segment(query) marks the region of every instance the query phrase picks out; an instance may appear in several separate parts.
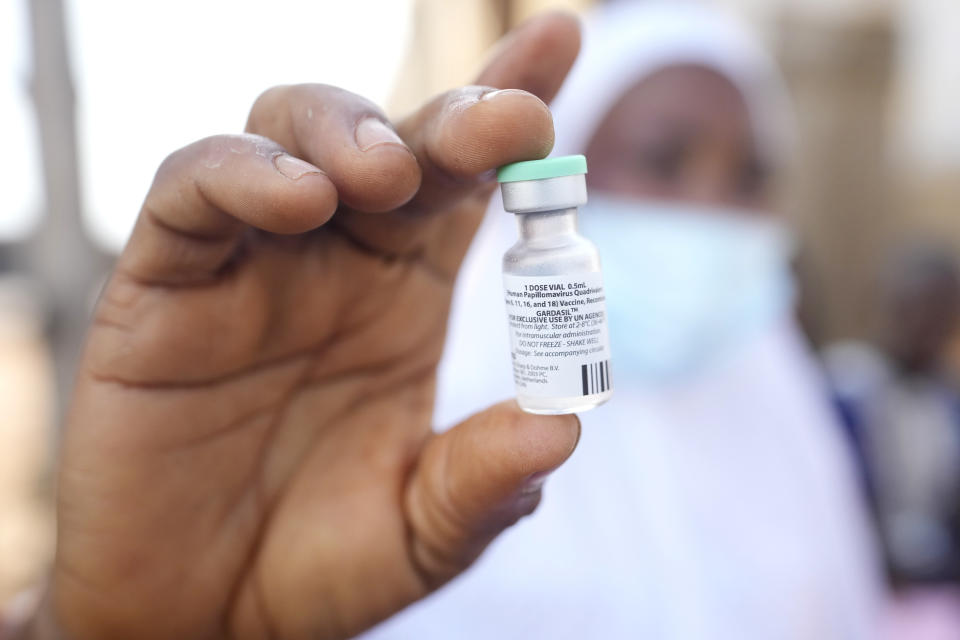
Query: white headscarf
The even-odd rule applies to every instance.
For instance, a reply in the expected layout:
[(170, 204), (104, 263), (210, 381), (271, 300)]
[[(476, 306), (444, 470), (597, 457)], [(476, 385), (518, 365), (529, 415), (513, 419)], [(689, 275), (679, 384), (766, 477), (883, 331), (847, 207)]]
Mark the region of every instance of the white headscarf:
[[(539, 511), (497, 540), (472, 569), (439, 592), (364, 636), (368, 640), (412, 638), (616, 638), (655, 637), (664, 640), (806, 640), (869, 640), (876, 577), (850, 470), (810, 359), (792, 322), (787, 318), (743, 345), (739, 356), (686, 384), (667, 390), (615, 385), (613, 400), (583, 416), (583, 434), (577, 451), (550, 479)], [(696, 4), (655, 2), (603, 5), (586, 20), (584, 51), (555, 104), (556, 154), (581, 153), (596, 127), (623, 92), (651, 72), (673, 65), (695, 63), (718, 71), (742, 90), (758, 132), (758, 141), (779, 158), (787, 151), (783, 127), (767, 123), (787, 115), (783, 88), (771, 62), (758, 46), (724, 15)], [(501, 255), (516, 239), (515, 222), (496, 197), (460, 272), (445, 353), (438, 375), (437, 424), (442, 428), (514, 393), (501, 276)]]
[(770, 161), (781, 162), (792, 149), (795, 129), (787, 91), (775, 63), (751, 33), (725, 13), (693, 0), (651, 0), (647, 2), (620, 0), (591, 13), (584, 21), (581, 52), (562, 89), (552, 104), (556, 136), (553, 155), (564, 155), (584, 152), (592, 136), (608, 112), (627, 91), (644, 78), (667, 67), (679, 65), (696, 65), (715, 71), (731, 82), (740, 92), (746, 103), (761, 153)]
[[(623, 94), (642, 79), (666, 67), (692, 63), (716, 71), (735, 85), (744, 97), (761, 151), (775, 164), (786, 159), (793, 144), (794, 125), (787, 92), (774, 62), (754, 36), (727, 14), (694, 0), (619, 1), (601, 5), (584, 18), (581, 52), (564, 85), (551, 105), (556, 134), (553, 156), (584, 152), (598, 125)], [(515, 216), (504, 212), (498, 190), (461, 270), (452, 312), (446, 354), (442, 363), (436, 411), (437, 425), (443, 428), (494, 399), (510, 396), (514, 384), (509, 373), (509, 340), (505, 323), (491, 323), (475, 312), (481, 299), (499, 312), (502, 305), (500, 256), (516, 239)], [(477, 375), (461, 376), (463, 363), (484, 363), (491, 374), (481, 383)], [(485, 340), (476, 340), (477, 331), (484, 333)], [(498, 351), (492, 344), (503, 345)]]

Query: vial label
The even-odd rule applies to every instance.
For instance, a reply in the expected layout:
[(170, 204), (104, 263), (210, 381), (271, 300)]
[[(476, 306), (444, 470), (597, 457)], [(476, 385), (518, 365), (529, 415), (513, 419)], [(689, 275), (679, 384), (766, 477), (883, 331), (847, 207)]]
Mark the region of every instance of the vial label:
[(527, 276), (504, 274), (505, 298), (511, 339), (514, 376), (518, 394), (544, 398), (566, 398), (599, 394), (611, 389), (609, 342), (601, 272), (585, 272), (577, 274), (554, 276)]

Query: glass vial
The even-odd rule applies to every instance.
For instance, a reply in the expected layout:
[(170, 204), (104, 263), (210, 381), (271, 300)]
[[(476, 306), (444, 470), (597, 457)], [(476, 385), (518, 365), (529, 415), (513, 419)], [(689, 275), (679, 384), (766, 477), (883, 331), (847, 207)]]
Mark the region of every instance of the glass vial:
[(564, 414), (589, 410), (607, 401), (612, 395), (609, 340), (600, 261), (596, 246), (577, 232), (578, 207), (587, 203), (585, 176), (587, 170), (585, 156), (577, 155), (510, 164), (500, 168), (497, 175), (506, 211), (516, 214), (520, 238), (503, 256), (503, 270), (506, 308), (511, 339), (513, 368), (518, 403), (525, 411), (542, 414)]

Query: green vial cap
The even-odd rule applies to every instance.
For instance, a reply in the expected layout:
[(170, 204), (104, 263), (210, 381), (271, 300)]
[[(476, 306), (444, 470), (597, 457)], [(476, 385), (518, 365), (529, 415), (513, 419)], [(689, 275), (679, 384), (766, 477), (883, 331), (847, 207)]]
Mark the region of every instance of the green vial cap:
[(497, 179), (499, 183), (504, 183), (546, 179), (586, 174), (587, 170), (586, 158), (582, 155), (565, 156), (548, 158), (537, 160), (517, 162), (500, 167), (497, 172)]

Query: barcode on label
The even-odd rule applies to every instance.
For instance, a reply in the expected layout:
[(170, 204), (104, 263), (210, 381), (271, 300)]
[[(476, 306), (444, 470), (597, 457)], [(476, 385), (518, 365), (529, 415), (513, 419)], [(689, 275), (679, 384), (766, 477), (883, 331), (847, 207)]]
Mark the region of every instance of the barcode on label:
[(611, 388), (609, 360), (600, 361), (600, 362), (585, 364), (581, 365), (582, 391), (584, 396), (602, 393)]

